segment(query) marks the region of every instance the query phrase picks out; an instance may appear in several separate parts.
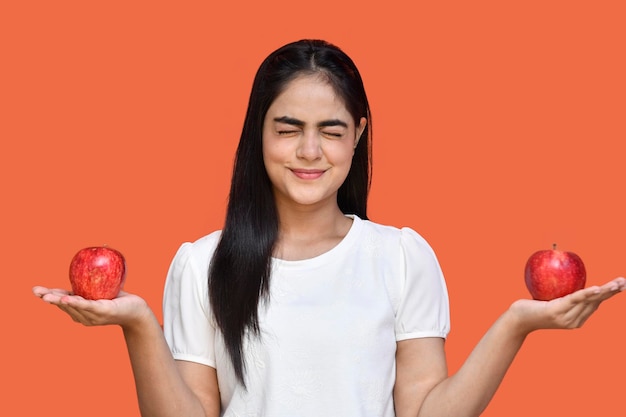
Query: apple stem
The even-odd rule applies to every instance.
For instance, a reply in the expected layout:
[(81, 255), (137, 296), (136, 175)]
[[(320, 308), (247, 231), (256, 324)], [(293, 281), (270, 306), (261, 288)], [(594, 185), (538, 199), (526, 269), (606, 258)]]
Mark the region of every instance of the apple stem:
[(555, 244), (554, 242), (552, 246), (553, 250), (556, 250), (557, 246), (556, 242)]

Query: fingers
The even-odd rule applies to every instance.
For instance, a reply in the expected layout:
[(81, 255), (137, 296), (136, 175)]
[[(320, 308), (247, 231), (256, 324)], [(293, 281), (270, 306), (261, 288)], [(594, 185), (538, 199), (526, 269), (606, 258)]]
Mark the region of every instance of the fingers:
[(592, 286), (578, 291), (567, 296), (561, 300), (567, 303), (562, 305), (563, 312), (561, 324), (567, 328), (577, 328), (582, 326), (599, 307), (601, 303), (614, 296), (620, 292), (626, 290), (626, 280), (623, 278), (618, 278), (600, 286)]
[(601, 302), (613, 296), (622, 291), (626, 290), (626, 279), (620, 277), (608, 282), (601, 286), (594, 286), (588, 287), (566, 296), (570, 298), (572, 302), (582, 302), (589, 301), (596, 302)]
[(616, 293), (626, 290), (626, 279), (620, 277), (615, 279), (608, 282), (601, 286), (594, 286), (588, 288), (594, 290), (598, 293), (609, 293), (613, 295)]
[[(35, 286), (32, 290), (33, 294), (38, 297), (43, 299), (47, 296), (51, 296), (53, 298), (61, 297), (71, 295), (70, 291), (63, 289), (59, 289), (57, 288), (51, 289), (41, 286)], [(50, 297), (47, 298), (50, 299)]]
[(41, 286), (36, 286), (32, 288), (32, 291), (35, 296), (41, 297), (48, 291), (50, 291), (46, 288)]
[(32, 289), (33, 294), (39, 297), (45, 302), (56, 306), (71, 317), (73, 321), (81, 323), (85, 325), (92, 325), (97, 324), (98, 320), (95, 320), (98, 316), (96, 312), (99, 306), (97, 301), (87, 300), (82, 297), (74, 295), (69, 290), (55, 288), (51, 289), (41, 286), (37, 286)]
[(114, 325), (119, 325), (124, 326), (136, 320), (143, 319), (148, 316), (147, 312), (152, 313), (149, 307), (145, 301), (136, 295), (122, 291), (117, 298), (111, 300), (107, 299), (91, 300), (75, 295), (70, 291), (63, 289), (50, 289), (45, 287), (37, 286), (32, 289), (33, 294), (41, 298), (44, 302), (54, 305), (69, 316), (74, 321), (87, 326)]
[(591, 297), (599, 301), (603, 301), (617, 294), (626, 289), (626, 281), (622, 278), (618, 278), (603, 285), (599, 287), (595, 287), (595, 294)]
[(69, 292), (64, 290), (53, 290), (48, 293), (41, 296), (42, 300), (48, 303), (58, 305), (62, 303), (67, 304), (72, 300), (77, 299), (82, 297), (73, 295)]
[(616, 286), (619, 291), (626, 291), (626, 278), (622, 277), (619, 277), (610, 282), (609, 284), (614, 285)]
[(74, 321), (87, 326), (105, 325), (111, 323), (112, 314), (110, 300), (87, 300), (78, 296), (66, 295), (61, 297), (58, 301), (54, 303), (57, 307), (69, 315)]
[(72, 320), (78, 323), (88, 326), (96, 325), (97, 324), (94, 320), (91, 313), (85, 310), (78, 309), (70, 305), (66, 304), (59, 304), (58, 307), (72, 318)]

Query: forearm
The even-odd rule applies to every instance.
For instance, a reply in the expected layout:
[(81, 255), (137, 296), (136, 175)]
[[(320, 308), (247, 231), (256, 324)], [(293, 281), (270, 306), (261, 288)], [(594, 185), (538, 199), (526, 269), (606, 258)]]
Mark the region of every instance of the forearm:
[(425, 398), (418, 415), (420, 417), (437, 417), (441, 416), (474, 417), (481, 414), (493, 397), (525, 339), (527, 332), (521, 331), (513, 313), (509, 310), (500, 317), (481, 339), (460, 369), (454, 374), (435, 386)]
[(205, 413), (199, 400), (185, 383), (180, 374), (163, 335), (162, 330), (155, 316), (151, 313), (134, 326), (123, 326), (123, 331), (135, 380), (139, 406), (142, 417), (177, 417), (181, 416), (196, 417), (205, 417)]

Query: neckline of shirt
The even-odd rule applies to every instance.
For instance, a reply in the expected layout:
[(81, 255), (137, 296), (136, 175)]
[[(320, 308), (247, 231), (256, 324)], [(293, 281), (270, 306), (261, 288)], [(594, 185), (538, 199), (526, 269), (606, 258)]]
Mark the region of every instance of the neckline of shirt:
[(338, 244), (326, 252), (311, 258), (299, 260), (285, 260), (278, 258), (272, 257), (272, 261), (274, 265), (289, 268), (312, 268), (325, 265), (333, 259), (341, 258), (343, 254), (349, 250), (357, 239), (362, 226), (363, 221), (357, 215), (351, 214), (344, 215), (354, 220), (348, 232)]

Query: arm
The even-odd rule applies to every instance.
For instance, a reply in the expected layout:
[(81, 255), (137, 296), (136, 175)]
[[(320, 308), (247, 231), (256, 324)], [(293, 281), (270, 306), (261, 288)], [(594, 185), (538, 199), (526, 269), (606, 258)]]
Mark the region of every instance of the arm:
[[(398, 378), (395, 397), (398, 417), (419, 416), (478, 416), (484, 410), (495, 393), (503, 378), (524, 340), (524, 336), (515, 332), (510, 311), (506, 311), (494, 324), (479, 342), (458, 372), (447, 378), (444, 352), (443, 339), (414, 339), (398, 343), (397, 359), (398, 371)], [(425, 367), (419, 363), (430, 361), (430, 373), (420, 376), (418, 366)]]
[(418, 339), (399, 342), (397, 353), (397, 380), (394, 395), (397, 417), (432, 417), (445, 416), (474, 417), (480, 415), (489, 403), (503, 379), (508, 369), (528, 334), (539, 329), (569, 329), (581, 327), (603, 301), (626, 289), (626, 279), (619, 278), (599, 287), (591, 287), (549, 302), (518, 300), (496, 321), (479, 342), (460, 369), (454, 375), (447, 377), (447, 373), (442, 339)]
[(190, 362), (177, 361), (173, 359), (160, 327), (153, 314), (132, 326), (123, 326), (123, 331), (135, 380), (138, 401), (142, 416), (159, 417), (179, 416), (218, 417), (220, 409), (220, 399), (215, 369), (204, 365)]
[(192, 417), (219, 417), (220, 403), (215, 370), (207, 366), (188, 362), (174, 361), (158, 321), (145, 301), (139, 297), (126, 293), (121, 293), (119, 297), (113, 300), (100, 300), (92, 301), (70, 295), (65, 290), (51, 290), (41, 287), (35, 287), (32, 291), (46, 302), (56, 305), (75, 321), (88, 326), (115, 324), (121, 326), (127, 346), (135, 381), (141, 415), (145, 417), (178, 417), (182, 415)]

